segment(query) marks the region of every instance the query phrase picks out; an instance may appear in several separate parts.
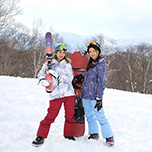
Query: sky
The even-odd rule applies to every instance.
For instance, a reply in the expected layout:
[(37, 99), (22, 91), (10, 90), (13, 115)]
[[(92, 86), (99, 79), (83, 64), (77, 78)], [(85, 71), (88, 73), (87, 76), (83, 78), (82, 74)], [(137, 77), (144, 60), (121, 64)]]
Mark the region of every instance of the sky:
[(83, 36), (87, 36), (89, 35), (93, 36), (99, 34), (99, 33), (104, 35), (107, 37), (115, 39), (129, 39), (145, 41), (152, 39), (152, 0), (79, 0), (75, 1), (69, 0), (20, 0), (20, 6), (22, 10), (22, 15), (17, 16), (16, 20), (21, 22), (25, 25), (31, 28), (33, 26), (33, 22), (38, 20), (42, 20), (44, 27), (44, 32), (49, 31), (51, 26), (57, 32), (68, 32), (78, 34)]

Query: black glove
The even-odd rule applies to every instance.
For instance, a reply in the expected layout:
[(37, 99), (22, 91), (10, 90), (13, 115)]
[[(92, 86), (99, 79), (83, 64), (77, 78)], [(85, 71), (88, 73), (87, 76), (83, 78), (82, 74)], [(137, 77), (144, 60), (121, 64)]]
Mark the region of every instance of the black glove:
[(84, 79), (84, 76), (81, 74), (78, 75), (74, 76), (73, 81), (72, 79), (72, 84), (74, 89), (81, 89), (80, 83), (81, 85)]
[(97, 110), (99, 113), (102, 107), (102, 99), (97, 97), (96, 100), (97, 101), (95, 106), (93, 107), (96, 108), (97, 108)]

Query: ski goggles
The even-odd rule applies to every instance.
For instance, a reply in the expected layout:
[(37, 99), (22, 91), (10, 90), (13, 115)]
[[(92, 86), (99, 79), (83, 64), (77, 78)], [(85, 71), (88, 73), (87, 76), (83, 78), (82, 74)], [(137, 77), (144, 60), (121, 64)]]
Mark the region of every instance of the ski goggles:
[(67, 49), (68, 48), (64, 45), (58, 45), (55, 49), (55, 53), (59, 52), (57, 51), (62, 51), (62, 50), (66, 51)]
[(87, 46), (89, 47), (91, 45), (98, 46), (96, 47), (100, 48), (100, 45), (94, 41), (90, 41)]
[(87, 45), (87, 46), (92, 45), (97, 45), (97, 43), (93, 41), (90, 41)]

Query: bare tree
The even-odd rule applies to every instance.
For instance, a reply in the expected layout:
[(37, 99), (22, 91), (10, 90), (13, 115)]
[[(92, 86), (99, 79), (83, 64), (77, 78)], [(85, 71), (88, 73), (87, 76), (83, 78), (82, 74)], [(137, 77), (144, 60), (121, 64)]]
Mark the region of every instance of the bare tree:
[(10, 27), (14, 22), (14, 16), (15, 16), (21, 13), (21, 11), (18, 6), (19, 1), (17, 0), (0, 0), (0, 30), (5, 27), (6, 29), (6, 27)]
[(149, 83), (152, 78), (152, 46), (151, 46), (147, 44), (142, 44), (136, 47), (137, 56), (136, 54), (136, 66), (137, 70), (138, 70), (136, 75), (138, 76), (137, 83), (138, 81), (137, 86), (137, 91), (138, 91), (142, 93), (149, 93), (150, 89), (152, 92), (152, 90), (151, 86), (152, 87), (151, 83)]
[(123, 73), (124, 74), (120, 77), (123, 77), (123, 83), (121, 82), (124, 86), (125, 87), (124, 90), (135, 92), (146, 93), (152, 93), (152, 85), (151, 81), (152, 77), (152, 48), (150, 45), (146, 44), (140, 44), (140, 45), (128, 47), (127, 52), (124, 52), (123, 54), (123, 58), (121, 66), (121, 70)]
[(32, 32), (31, 41), (30, 41), (32, 45), (30, 46), (32, 46), (31, 51), (32, 49), (32, 54), (31, 59), (33, 62), (32, 66), (30, 66), (30, 69), (33, 74), (34, 79), (37, 75), (45, 60), (44, 61), (45, 57), (45, 41), (44, 37), (46, 37), (42, 34), (43, 28), (43, 24), (41, 19), (39, 19), (33, 22), (33, 27)]
[[(120, 58), (118, 61), (118, 55), (120, 55), (116, 53), (114, 54), (113, 54), (105, 56), (107, 64), (108, 64), (108, 78), (107, 82), (106, 87), (113, 87), (111, 86), (116, 85), (115, 82), (116, 84), (117, 78), (116, 76), (120, 69), (119, 62)], [(116, 63), (117, 61), (117, 65)]]

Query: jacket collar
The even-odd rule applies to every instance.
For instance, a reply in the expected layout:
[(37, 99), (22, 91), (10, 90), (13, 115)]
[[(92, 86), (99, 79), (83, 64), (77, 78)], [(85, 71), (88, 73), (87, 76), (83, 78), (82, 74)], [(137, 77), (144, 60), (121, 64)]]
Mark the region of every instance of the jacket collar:
[(103, 57), (100, 57), (96, 62), (92, 62), (92, 63), (94, 66), (98, 64)]
[(64, 58), (60, 63), (58, 63), (58, 61), (56, 59), (52, 59), (52, 64), (63, 64), (62, 65), (66, 64), (66, 62)]

